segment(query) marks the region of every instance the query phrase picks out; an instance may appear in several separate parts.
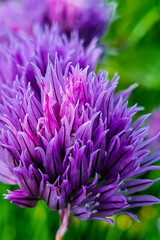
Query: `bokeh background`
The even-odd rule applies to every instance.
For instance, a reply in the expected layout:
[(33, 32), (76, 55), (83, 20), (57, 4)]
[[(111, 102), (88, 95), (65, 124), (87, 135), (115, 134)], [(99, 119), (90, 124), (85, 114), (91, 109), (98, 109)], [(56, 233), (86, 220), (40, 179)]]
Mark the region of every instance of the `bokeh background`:
[[(111, 0), (117, 5), (108, 33), (103, 39), (102, 42), (106, 49), (108, 56), (104, 56), (96, 69), (103, 69), (109, 72), (109, 77), (112, 78), (115, 72), (119, 74), (120, 78), (118, 89), (123, 89), (136, 82), (140, 85), (134, 90), (130, 98), (130, 104), (139, 103), (137, 104), (144, 107), (144, 112), (139, 114), (147, 113), (160, 107), (160, 0)], [(91, 240), (123, 240), (160, 240), (160, 206), (149, 206), (141, 208), (137, 208), (132, 211), (138, 215), (139, 223), (126, 216), (120, 215), (115, 216), (115, 227), (104, 222), (96, 221), (90, 221), (80, 222), (72, 217), (69, 230), (64, 237), (64, 240), (80, 240), (84, 239)], [(44, 202), (40, 201), (36, 207), (32, 209), (21, 209), (3, 198), (2, 194), (7, 192), (5, 184), (0, 184), (0, 240), (53, 240), (56, 232), (59, 226), (59, 219), (58, 212), (51, 212)], [(152, 194), (160, 198), (160, 182), (157, 182), (147, 190), (147, 194)], [(160, 177), (160, 171), (158, 170), (148, 174), (150, 179), (154, 179)]]

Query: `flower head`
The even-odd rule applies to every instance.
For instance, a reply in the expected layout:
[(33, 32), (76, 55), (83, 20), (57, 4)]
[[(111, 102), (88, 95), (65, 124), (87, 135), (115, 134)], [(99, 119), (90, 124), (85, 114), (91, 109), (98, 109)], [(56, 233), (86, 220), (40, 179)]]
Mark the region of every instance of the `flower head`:
[(23, 0), (18, 2), (16, 1), (7, 1), (0, 5), (0, 24), (1, 28), (6, 27), (10, 28), (14, 32), (24, 31), (30, 34), (32, 33), (33, 25), (38, 22), (42, 26), (48, 25), (51, 26), (56, 23), (58, 24), (61, 31), (67, 33), (70, 37), (71, 31), (76, 30), (79, 34), (80, 38), (82, 38), (87, 46), (94, 37), (100, 38), (104, 34), (107, 27), (112, 14), (113, 9), (113, 5), (106, 5), (104, 0), (90, 0), (86, 1), (82, 0), (75, 1), (67, 0), (42, 0), (40, 4), (38, 0)]
[(127, 99), (134, 86), (122, 92), (114, 94), (118, 79), (117, 75), (110, 82), (106, 73), (100, 72), (97, 77), (94, 72), (87, 74), (87, 68), (81, 70), (78, 65), (74, 67), (68, 64), (64, 74), (57, 59), (53, 65), (49, 59), (45, 77), (35, 68), (35, 78), (39, 87), (41, 98), (38, 98), (29, 82), (27, 89), (23, 88), (17, 77), (12, 88), (4, 86), (2, 100), (0, 108), (0, 180), (9, 184), (19, 184), (19, 190), (10, 191), (6, 198), (22, 207), (34, 207), (39, 199), (43, 199), (51, 210), (69, 209), (79, 220), (94, 219), (100, 219), (113, 223), (109, 217), (117, 213), (127, 214), (136, 219), (136, 216), (128, 212), (129, 208), (151, 204), (159, 203), (158, 198), (148, 195), (136, 195), (135, 193), (143, 190), (150, 186), (156, 180), (140, 179), (129, 180), (151, 170), (159, 168), (151, 165), (160, 158), (160, 152), (150, 153), (150, 146), (154, 139), (145, 140), (147, 129), (139, 126), (148, 116), (143, 116), (132, 123), (132, 118), (139, 109), (136, 105), (130, 108), (127, 107)]

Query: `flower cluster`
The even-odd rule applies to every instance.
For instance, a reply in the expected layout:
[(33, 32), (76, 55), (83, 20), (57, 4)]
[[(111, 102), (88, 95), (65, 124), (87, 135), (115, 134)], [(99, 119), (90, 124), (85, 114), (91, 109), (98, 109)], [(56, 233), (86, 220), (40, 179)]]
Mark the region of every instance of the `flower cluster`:
[(5, 197), (21, 207), (34, 207), (39, 199), (43, 199), (52, 210), (69, 209), (79, 220), (94, 219), (101, 219), (113, 223), (108, 217), (120, 212), (136, 218), (133, 214), (128, 213), (128, 208), (136, 207), (160, 202), (157, 198), (147, 195), (131, 195), (150, 186), (154, 181), (146, 179), (127, 180), (133, 177), (160, 167), (151, 165), (160, 158), (160, 152), (150, 154), (149, 146), (155, 139), (144, 140), (147, 134), (147, 129), (139, 127), (148, 116), (143, 116), (132, 123), (132, 118), (139, 109), (135, 106), (128, 108), (126, 101), (133, 87), (120, 93), (114, 94), (118, 79), (117, 75), (109, 83), (107, 74), (102, 72), (97, 75), (94, 72), (87, 74), (87, 68), (81, 70), (78, 65), (74, 67), (68, 64), (64, 74), (57, 59), (53, 65), (49, 59), (45, 76), (41, 75), (36, 66), (35, 73), (35, 78), (39, 87), (41, 97), (37, 98), (36, 92), (29, 83), (27, 89), (23, 88), (17, 77), (12, 88), (4, 87), (0, 113), (1, 129), (0, 140), (1, 152), (0, 176), (2, 181), (9, 184), (18, 184), (20, 189), (11, 192)]
[[(151, 170), (159, 169), (160, 167), (153, 164), (160, 159), (160, 152), (152, 152), (151, 147), (159, 136), (148, 138), (148, 128), (142, 126), (143, 122), (147, 119), (149, 115), (145, 115), (133, 121), (134, 114), (141, 109), (135, 105), (128, 108), (128, 98), (136, 84), (121, 92), (115, 93), (119, 78), (116, 74), (110, 82), (107, 73), (101, 71), (96, 75), (94, 70), (102, 52), (101, 47), (97, 47), (96, 42), (104, 33), (112, 14), (112, 5), (105, 6), (104, 1), (92, 0), (79, 0), (74, 2), (70, 0), (46, 0), (39, 4), (37, 0), (23, 0), (18, 2), (8, 1), (0, 5), (0, 139), (0, 181), (7, 184), (20, 186), (17, 190), (9, 191), (4, 197), (21, 207), (27, 208), (35, 206), (40, 199), (44, 200), (51, 210), (60, 210), (62, 225), (57, 234), (61, 237), (67, 229), (70, 212), (80, 220), (94, 219), (106, 221), (113, 224), (111, 216), (117, 213), (128, 215), (137, 220), (136, 216), (129, 211), (130, 208), (158, 203), (160, 200), (153, 196), (138, 194), (158, 180), (141, 179), (139, 176)], [(52, 26), (55, 22), (58, 25)]]
[(40, 4), (38, 0), (24, 0), (20, 1), (7, 1), (0, 6), (0, 27), (7, 27), (11, 29), (15, 32), (24, 31), (30, 34), (32, 30), (34, 23), (38, 23), (44, 26), (47, 24), (50, 26), (57, 23), (62, 32), (66, 32), (69, 36), (73, 30), (76, 30), (81, 38), (86, 42), (84, 43), (89, 44), (95, 36), (99, 38), (104, 34), (112, 15), (113, 5), (107, 5), (106, 7), (105, 1), (93, 0), (84, 1), (84, 0), (73, 1), (69, 0), (45, 0), (40, 2)]

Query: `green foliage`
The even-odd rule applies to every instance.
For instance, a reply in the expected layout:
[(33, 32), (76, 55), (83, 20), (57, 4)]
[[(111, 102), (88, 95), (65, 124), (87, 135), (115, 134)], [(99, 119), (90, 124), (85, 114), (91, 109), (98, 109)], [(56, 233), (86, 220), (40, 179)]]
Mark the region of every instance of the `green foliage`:
[(118, 0), (113, 2), (117, 5), (112, 23), (108, 32), (104, 38), (103, 43), (106, 47), (109, 56), (103, 58), (97, 69), (104, 69), (109, 72), (110, 79), (116, 71), (120, 77), (119, 88), (122, 89), (136, 82), (137, 82), (139, 86), (135, 91), (131, 98), (131, 102), (137, 102), (145, 107), (145, 111), (149, 112), (160, 105), (160, 99), (159, 95), (160, 91), (160, 24), (160, 0), (145, 0), (141, 1), (137, 0)]
[[(137, 82), (140, 86), (131, 94), (130, 103), (132, 104), (137, 102), (140, 106), (145, 106), (145, 112), (149, 112), (160, 105), (160, 16), (160, 0), (118, 0), (114, 1), (117, 5), (113, 20), (108, 33), (103, 39), (103, 43), (106, 47), (109, 56), (103, 58), (97, 69), (103, 69), (109, 72), (110, 79), (116, 71), (120, 76), (119, 89), (123, 89), (133, 83)], [(150, 206), (139, 209), (133, 211), (138, 214), (138, 218), (142, 223), (138, 223), (126, 216), (118, 215), (115, 219), (115, 228), (104, 222), (94, 221), (80, 222), (71, 216), (70, 230), (65, 235), (64, 240), (83, 240), (81, 239), (94, 240), (123, 240), (160, 240), (160, 235), (158, 229), (158, 219), (160, 215), (160, 206)], [(51, 212), (44, 202), (40, 201), (36, 207), (32, 209), (21, 209), (8, 201), (3, 199), (2, 194), (6, 192), (6, 185), (0, 183), (0, 202), (1, 206), (0, 215), (0, 239), (5, 240), (17, 240), (21, 239), (26, 240), (53, 240), (59, 225), (59, 219), (58, 212)], [(152, 194), (160, 198), (160, 185), (157, 181), (152, 187), (148, 189), (147, 194)], [(156, 171), (148, 174), (153, 180), (160, 175), (160, 171)]]

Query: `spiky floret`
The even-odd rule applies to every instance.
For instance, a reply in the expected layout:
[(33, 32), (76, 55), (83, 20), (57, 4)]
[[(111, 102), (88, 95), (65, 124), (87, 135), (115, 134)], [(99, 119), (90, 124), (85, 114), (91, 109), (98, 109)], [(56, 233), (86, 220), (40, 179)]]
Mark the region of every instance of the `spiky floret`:
[(116, 75), (110, 82), (106, 73), (101, 72), (97, 75), (92, 72), (87, 75), (87, 68), (82, 69), (68, 65), (64, 74), (57, 59), (54, 66), (49, 60), (45, 76), (41, 75), (39, 70), (35, 67), (35, 78), (39, 87), (41, 98), (38, 98), (29, 83), (27, 89), (22, 88), (17, 76), (12, 89), (4, 86), (2, 101), (0, 108), (0, 125), (1, 129), (0, 140), (0, 157), (1, 161), (0, 168), (0, 180), (9, 184), (19, 184), (20, 190), (10, 191), (6, 198), (22, 207), (34, 207), (39, 199), (43, 199), (52, 210), (56, 210), (68, 208), (79, 220), (94, 219), (101, 219), (113, 223), (109, 217), (117, 213), (124, 213), (136, 218), (133, 214), (129, 213), (127, 209), (137, 206), (159, 203), (158, 199), (152, 196), (134, 194), (148, 188), (154, 181), (146, 179), (129, 179), (159, 167), (151, 165), (160, 158), (160, 152), (150, 153), (149, 147), (154, 139), (145, 140), (147, 129), (139, 127), (148, 115), (143, 116), (132, 123), (132, 118), (139, 109), (136, 105), (130, 108), (127, 107), (127, 99), (134, 86), (122, 92), (114, 94), (118, 79)]

